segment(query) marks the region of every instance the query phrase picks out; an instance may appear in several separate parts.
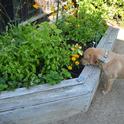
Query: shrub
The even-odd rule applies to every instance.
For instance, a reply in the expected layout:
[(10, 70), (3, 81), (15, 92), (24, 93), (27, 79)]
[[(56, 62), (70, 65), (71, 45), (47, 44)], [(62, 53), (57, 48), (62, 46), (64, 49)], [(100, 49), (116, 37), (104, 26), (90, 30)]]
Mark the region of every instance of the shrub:
[(31, 24), (24, 26), (12, 26), (10, 30), (3, 35), (0, 36), (0, 86), (0, 90), (9, 89), (14, 89), (14, 88), (26, 86), (27, 87), (41, 83), (45, 83), (46, 82), (54, 84), (63, 79), (71, 77), (70, 73), (64, 68), (69, 65), (70, 60), (69, 58), (71, 53), (69, 48), (71, 48), (66, 43), (64, 39), (60, 34), (61, 30), (56, 27), (56, 25), (45, 22), (39, 25), (29, 25)]
[(95, 8), (102, 12), (102, 16), (104, 20), (105, 19), (107, 21), (112, 21), (112, 22), (114, 21), (118, 24), (124, 25), (124, 1), (122, 0), (99, 0), (93, 1), (91, 0), (91, 2)]
[(79, 6), (78, 7), (78, 11), (77, 9), (75, 10), (77, 14), (75, 17), (75, 15), (71, 15), (66, 13), (62, 19), (57, 22), (58, 27), (63, 31), (63, 34), (67, 40), (70, 40), (78, 42), (84, 45), (85, 44), (91, 42), (98, 42), (104, 33), (107, 27), (105, 23), (105, 22), (101, 16), (102, 14), (102, 12), (97, 9), (92, 5), (91, 1), (90, 1), (84, 0), (86, 1), (82, 1), (78, 2)]

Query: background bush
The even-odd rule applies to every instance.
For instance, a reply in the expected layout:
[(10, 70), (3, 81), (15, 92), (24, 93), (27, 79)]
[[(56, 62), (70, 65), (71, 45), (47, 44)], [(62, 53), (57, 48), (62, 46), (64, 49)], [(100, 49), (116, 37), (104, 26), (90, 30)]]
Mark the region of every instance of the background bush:
[(105, 21), (102, 17), (102, 11), (99, 10), (94, 7), (91, 1), (85, 0), (83, 1), (79, 1), (78, 4), (79, 5), (78, 8), (72, 8), (75, 13), (77, 14), (72, 14), (68, 13), (64, 14), (63, 18), (57, 22), (58, 27), (63, 31), (63, 35), (65, 35), (66, 40), (70, 40), (78, 42), (83, 44), (84, 46), (86, 43), (93, 42), (98, 42), (102, 36), (105, 31), (107, 27)]
[(60, 35), (61, 31), (61, 30), (56, 27), (56, 25), (45, 22), (39, 25), (30, 25), (30, 24), (25, 26), (11, 27), (11, 29), (3, 35), (0, 36), (0, 86), (0, 90), (9, 89), (26, 86), (27, 87), (41, 83), (48, 82), (52, 84), (57, 82), (65, 78), (67, 78), (71, 77), (70, 73), (64, 68), (64, 66), (66, 67), (69, 63), (70, 52), (69, 47), (66, 43), (62, 36)]
[(97, 10), (102, 12), (102, 18), (106, 20), (107, 21), (116, 22), (113, 24), (118, 24), (124, 26), (124, 1), (122, 0), (94, 0), (96, 1), (91, 0), (87, 0), (85, 1), (90, 1), (90, 2)]

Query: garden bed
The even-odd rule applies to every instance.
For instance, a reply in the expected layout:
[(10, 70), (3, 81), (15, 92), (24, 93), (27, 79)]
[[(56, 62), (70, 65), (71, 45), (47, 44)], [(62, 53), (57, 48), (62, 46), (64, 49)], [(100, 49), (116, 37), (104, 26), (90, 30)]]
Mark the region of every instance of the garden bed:
[[(47, 22), (40, 24), (30, 24), (14, 26), (10, 26), (7, 31), (7, 32), (0, 36), (0, 44), (1, 48), (0, 57), (0, 91), (2, 91), (0, 95), (0, 120), (3, 120), (3, 123), (21, 123), (26, 124), (41, 123), (47, 123), (56, 120), (62, 119), (83, 111), (83, 112), (87, 111), (90, 104), (92, 100), (98, 85), (100, 72), (99, 68), (92, 66), (87, 66), (85, 67), (80, 64), (80, 59), (82, 58), (83, 52), (86, 48), (95, 44), (98, 44), (97, 47), (101, 47), (106, 49), (111, 50), (115, 40), (117, 36), (118, 30), (111, 27), (108, 29), (104, 37), (101, 39), (106, 29), (107, 29), (106, 24), (102, 16), (106, 17), (104, 13), (106, 9), (105, 6), (100, 6), (104, 3), (98, 2), (98, 4), (91, 1), (84, 3), (81, 0), (79, 3), (78, 9), (73, 7), (73, 3), (69, 8), (74, 11), (73, 15), (69, 14), (63, 16), (62, 19), (58, 20), (55, 24), (51, 24)], [(118, 3), (114, 3), (115, 5), (119, 6)], [(117, 14), (119, 13), (114, 13), (112, 17)], [(13, 91), (4, 91), (6, 90), (15, 90)], [(105, 2), (106, 5), (110, 3)], [(67, 9), (68, 5), (64, 7)], [(123, 19), (122, 15), (122, 17), (118, 19)], [(106, 6), (108, 10), (109, 7)], [(101, 8), (99, 11), (99, 7)], [(25, 87), (29, 89), (23, 88)]]
[[(86, 66), (78, 78), (63, 81), (59, 84), (52, 86), (46, 84), (33, 87), (34, 88), (27, 89), (23, 88), (8, 92), (4, 92), (0, 94), (0, 119), (7, 123), (8, 122), (21, 124), (21, 123), (25, 124), (38, 123), (47, 123), (65, 118), (77, 113), (81, 112), (86, 112), (88, 109), (92, 100), (96, 90), (99, 83), (99, 80), (100, 72), (99, 68), (92, 66)], [(113, 29), (115, 28), (110, 27), (103, 38), (101, 40), (97, 47), (105, 48), (106, 49), (111, 50), (113, 46), (114, 42), (117, 37), (118, 33), (118, 29)]]
[[(83, 52), (87, 47), (96, 45), (99, 41), (107, 28), (105, 21), (107, 19), (113, 19), (117, 18), (117, 22), (123, 20), (123, 2), (99, 1), (94, 2), (90, 1), (80, 1), (76, 2), (72, 1), (67, 1), (66, 5), (63, 6), (62, 18), (58, 20), (54, 24), (50, 24), (46, 22), (41, 24), (28, 24), (28, 23), (36, 20), (40, 17), (25, 22), (21, 25), (15, 26), (11, 26), (7, 28), (7, 32), (0, 36), (0, 43), (1, 47), (0, 58), (1, 58), (0, 63), (0, 91), (11, 90), (18, 88), (26, 87), (28, 88), (37, 85), (41, 84), (48, 83), (53, 85), (58, 83), (62, 80), (74, 78), (77, 78), (84, 67), (80, 62)], [(110, 12), (115, 7), (117, 11), (113, 15), (109, 16)]]
[[(11, 90), (18, 88), (26, 87), (29, 88), (29, 87), (41, 84), (48, 83), (53, 85), (58, 83), (62, 80), (78, 77), (84, 66), (82, 66), (80, 60), (82, 56), (85, 49), (91, 45), (92, 47), (95, 41), (96, 45), (104, 33), (107, 27), (105, 24), (105, 21), (101, 20), (100, 21), (101, 17), (98, 18), (97, 14), (89, 18), (84, 19), (80, 19), (72, 15), (67, 16), (66, 19), (64, 18), (57, 21), (55, 25), (47, 22), (44, 22), (40, 24), (31, 24), (14, 26), (10, 26), (8, 30), (2, 35), (0, 37), (1, 50), (0, 55), (1, 61), (0, 59), (1, 66), (0, 70), (1, 74), (0, 79), (1, 83), (0, 84), (0, 91)], [(96, 24), (92, 22), (93, 18), (100, 22)], [(81, 26), (81, 24), (86, 22), (88, 19), (88, 23)], [(72, 26), (79, 27), (76, 29)], [(90, 28), (88, 24), (92, 25), (90, 26)]]

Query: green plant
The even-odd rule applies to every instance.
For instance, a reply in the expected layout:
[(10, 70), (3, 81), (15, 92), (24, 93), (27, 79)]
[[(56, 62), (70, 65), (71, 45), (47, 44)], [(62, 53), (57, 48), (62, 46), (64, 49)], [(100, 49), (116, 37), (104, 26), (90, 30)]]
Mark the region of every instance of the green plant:
[(114, 21), (118, 24), (124, 25), (124, 1), (122, 0), (99, 0), (93, 1), (91, 0), (91, 2), (95, 8), (102, 12), (102, 18), (106, 20), (107, 21), (112, 21), (112, 22)]
[(70, 0), (66, 3), (69, 4), (65, 6), (62, 19), (58, 20), (56, 24), (50, 24), (46, 22), (39, 24), (33, 24), (24, 25), (10, 26), (4, 34), (0, 36), (0, 91), (14, 89), (20, 87), (27, 87), (43, 83), (55, 84), (64, 79), (70, 78), (72, 77), (70, 73), (74, 69), (78, 69), (80, 66), (80, 59), (82, 54), (83, 48), (86, 48), (86, 46), (93, 42), (98, 42), (103, 35), (107, 28), (105, 20), (114, 20), (123, 23), (124, 17), (124, 5), (123, 0), (95, 0), (97, 1), (89, 0), (80, 0), (75, 4)]
[[(45, 83), (45, 82), (53, 84), (58, 82), (63, 79), (71, 77), (70, 73), (64, 68), (69, 64), (70, 60), (69, 58), (71, 53), (70, 48), (70, 46), (66, 44), (66, 42), (62, 36), (61, 35), (61, 30), (56, 27), (57, 26), (46, 22), (38, 25), (33, 25), (29, 24), (25, 26), (17, 25), (19, 26), (11, 26), (9, 30), (3, 35), (0, 36), (0, 78), (0, 86), (1, 90), (10, 89), (14, 89), (14, 88), (26, 86), (27, 87), (41, 83)], [(53, 78), (54, 73), (55, 74), (55, 78)], [(63, 72), (67, 72), (64, 75)]]
[(63, 34), (67, 40), (77, 41), (83, 45), (87, 44), (85, 43), (93, 42), (93, 41), (97, 42), (99, 41), (101, 37), (104, 33), (107, 27), (104, 20), (103, 21), (102, 16), (101, 18), (102, 12), (97, 9), (92, 5), (91, 1), (84, 0), (86, 1), (80, 1), (78, 2), (79, 6), (78, 5), (77, 15), (64, 15), (62, 19), (57, 22), (58, 27), (63, 31)]
[(107, 0), (109, 1), (104, 0), (104, 4), (105, 3), (107, 7), (105, 8), (107, 8), (107, 12), (106, 19), (110, 20), (114, 20), (118, 23), (124, 23), (124, 1), (122, 0)]
[(78, 44), (73, 45), (75, 44), (73, 44), (71, 48), (72, 52), (72, 53), (70, 57), (70, 65), (68, 66), (68, 70), (73, 70), (74, 67), (77, 67), (78, 68), (80, 63), (80, 59), (83, 54), (82, 47)]

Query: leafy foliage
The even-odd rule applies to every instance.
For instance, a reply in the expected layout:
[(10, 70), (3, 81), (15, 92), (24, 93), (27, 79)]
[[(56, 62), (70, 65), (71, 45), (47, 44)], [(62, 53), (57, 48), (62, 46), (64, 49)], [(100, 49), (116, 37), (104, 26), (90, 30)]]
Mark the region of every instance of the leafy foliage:
[(112, 0), (109, 0), (107, 3), (108, 9), (107, 7), (108, 15), (107, 13), (108, 17), (107, 15), (106, 19), (113, 20), (118, 24), (124, 26), (124, 1), (122, 0), (117, 0), (112, 2)]
[[(63, 67), (66, 67), (69, 63), (70, 62), (69, 57), (71, 53), (69, 49), (70, 47), (66, 43), (62, 36), (60, 35), (61, 31), (61, 30), (56, 27), (56, 25), (45, 22), (39, 25), (30, 25), (14, 27), (12, 26), (10, 30), (0, 37), (0, 78), (1, 76), (0, 83), (0, 88), (1, 90), (8, 89), (14, 89), (14, 88), (26, 86), (27, 87), (41, 83), (49, 82), (50, 83), (56, 83), (62, 79), (71, 77), (70, 73)], [(66, 74), (63, 74), (64, 71), (66, 71)]]
[(79, 68), (80, 62), (80, 57), (82, 54), (82, 48), (86, 45), (90, 43), (96, 42), (97, 43), (103, 35), (107, 27), (105, 21), (108, 20), (115, 20), (119, 23), (124, 21), (124, 4), (123, 0), (95, 0), (97, 1), (89, 0), (78, 0), (76, 6), (69, 0), (67, 6), (64, 6), (64, 11), (62, 19), (58, 20), (56, 24), (50, 24), (46, 22), (39, 24), (32, 24), (34, 25), (29, 24), (24, 26), (20, 25), (16, 26), (10, 26), (8, 30), (2, 35), (0, 35), (0, 91), (14, 89), (20, 87), (27, 87), (35, 85), (42, 83), (46, 83), (55, 84), (64, 79), (71, 78), (70, 72), (76, 67), (76, 69)]
[(78, 2), (79, 6), (78, 6), (77, 14), (68, 14), (66, 13), (62, 19), (57, 22), (58, 27), (63, 31), (63, 34), (67, 40), (73, 40), (78, 42), (84, 44), (95, 41), (96, 42), (98, 42), (105, 31), (107, 27), (104, 20), (103, 20), (101, 16), (102, 12), (97, 9), (92, 5), (91, 1), (86, 0)]
[(96, 10), (97, 8), (97, 10), (102, 12), (102, 18), (106, 20), (107, 21), (113, 21), (111, 22), (115, 21), (117, 24), (124, 25), (124, 1), (122, 0), (98, 0), (94, 1), (90, 0), (90, 1), (95, 8)]

